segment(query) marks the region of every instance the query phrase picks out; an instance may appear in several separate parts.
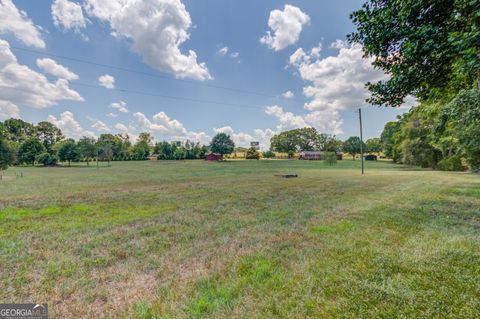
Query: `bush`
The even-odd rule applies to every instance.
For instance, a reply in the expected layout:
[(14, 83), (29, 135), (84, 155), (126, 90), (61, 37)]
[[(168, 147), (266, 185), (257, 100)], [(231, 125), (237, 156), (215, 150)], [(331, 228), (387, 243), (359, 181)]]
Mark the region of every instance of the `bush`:
[(249, 148), (246, 153), (246, 159), (257, 159), (257, 161), (260, 157), (260, 155), (258, 151), (253, 147), (251, 148)]
[(325, 155), (325, 163), (331, 165), (335, 165), (337, 162), (337, 157), (335, 152), (327, 152)]
[(443, 171), (465, 171), (466, 169), (462, 162), (462, 158), (458, 155), (453, 155), (455, 156), (448, 157), (441, 160), (438, 164), (438, 168)]
[(45, 166), (54, 166), (56, 165), (58, 161), (57, 157), (46, 152), (44, 152), (36, 157), (36, 162)]
[(274, 158), (275, 156), (274, 152), (273, 152), (270, 150), (269, 150), (265, 152), (264, 151), (263, 156), (266, 158)]

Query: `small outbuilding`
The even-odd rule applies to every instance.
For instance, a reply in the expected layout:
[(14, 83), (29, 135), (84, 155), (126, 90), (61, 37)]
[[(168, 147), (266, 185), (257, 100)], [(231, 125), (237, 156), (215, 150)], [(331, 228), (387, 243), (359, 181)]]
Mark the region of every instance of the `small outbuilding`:
[(364, 155), (364, 160), (367, 161), (377, 161), (377, 156), (372, 154), (367, 154), (369, 155)]
[(319, 151), (304, 151), (300, 153), (299, 159), (304, 160), (322, 160), (324, 156), (324, 153)]
[(343, 153), (339, 152), (336, 152), (337, 161), (338, 160), (343, 160)]
[(154, 161), (158, 160), (158, 154), (153, 154), (151, 155), (150, 155), (146, 158), (149, 160)]
[(211, 162), (219, 161), (223, 159), (222, 155), (217, 153), (209, 153), (205, 155), (205, 160)]

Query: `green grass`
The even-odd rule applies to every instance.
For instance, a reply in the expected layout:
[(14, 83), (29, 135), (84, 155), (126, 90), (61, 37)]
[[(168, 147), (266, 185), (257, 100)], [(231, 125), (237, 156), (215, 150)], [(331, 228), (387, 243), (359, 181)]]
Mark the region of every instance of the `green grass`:
[[(81, 317), (132, 318), (480, 318), (480, 177), (474, 174), (436, 172), (382, 162), (368, 162), (365, 176), (359, 175), (359, 162), (343, 161), (332, 167), (316, 161), (262, 161), (207, 163), (203, 161), (167, 162), (114, 162), (112, 167), (88, 168), (79, 165), (68, 168), (13, 167), (7, 171), (7, 177), (23, 171), (24, 178), (7, 178), (0, 182), (0, 302), (48, 302), (52, 317), (69, 317), (72, 312)], [(273, 176), (283, 172), (297, 172), (300, 178), (286, 179)]]

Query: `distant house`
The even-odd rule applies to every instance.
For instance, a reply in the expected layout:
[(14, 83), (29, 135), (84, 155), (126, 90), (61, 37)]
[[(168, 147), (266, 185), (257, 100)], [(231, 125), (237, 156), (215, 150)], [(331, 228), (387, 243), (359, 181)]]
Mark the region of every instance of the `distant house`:
[(157, 154), (154, 154), (150, 155), (146, 158), (149, 160), (156, 161), (158, 159), (158, 155)]
[(323, 159), (324, 155), (324, 153), (319, 151), (302, 151), (304, 152), (300, 152), (300, 154), (299, 159), (304, 160), (319, 160)]
[(368, 154), (370, 155), (364, 155), (364, 160), (369, 161), (377, 161), (377, 156), (372, 154)]
[(343, 160), (343, 153), (339, 152), (336, 152), (337, 161), (338, 160)]
[(211, 162), (219, 161), (223, 159), (222, 155), (217, 153), (209, 153), (205, 155), (205, 160)]

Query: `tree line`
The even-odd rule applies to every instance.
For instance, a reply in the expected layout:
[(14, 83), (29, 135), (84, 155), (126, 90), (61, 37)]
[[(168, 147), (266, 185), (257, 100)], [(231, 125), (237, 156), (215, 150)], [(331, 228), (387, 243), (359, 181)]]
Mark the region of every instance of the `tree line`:
[(403, 104), (407, 95), (418, 98), (419, 104), (393, 122), (387, 123), (381, 136), (381, 143), (386, 155), (396, 162), (448, 170), (463, 170), (469, 168), (476, 171), (480, 170), (480, 18), (480, 0), (448, 0), (442, 1), (414, 0), (370, 0), (365, 2), (362, 8), (350, 15), (358, 30), (349, 35), (349, 41), (361, 44), (366, 57), (372, 57), (374, 66), (386, 72), (389, 76), (386, 80), (367, 84), (372, 96), (367, 100), (373, 104), (390, 107), (396, 107)]

